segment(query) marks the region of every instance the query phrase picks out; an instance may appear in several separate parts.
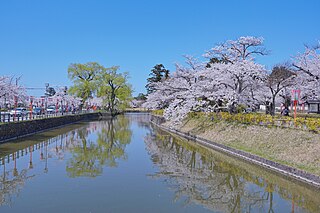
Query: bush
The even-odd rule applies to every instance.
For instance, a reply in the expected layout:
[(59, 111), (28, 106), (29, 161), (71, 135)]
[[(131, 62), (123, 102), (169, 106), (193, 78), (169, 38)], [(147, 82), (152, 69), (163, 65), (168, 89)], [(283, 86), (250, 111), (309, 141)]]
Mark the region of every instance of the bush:
[(207, 113), (193, 112), (188, 114), (188, 119), (195, 119), (201, 117), (208, 117), (212, 120), (222, 120), (228, 122), (235, 122), (245, 124), (261, 125), (270, 126), (290, 127), (295, 128), (312, 131), (315, 132), (320, 133), (320, 118), (307, 118), (297, 117), (295, 122), (293, 117), (285, 116), (273, 116), (264, 114), (254, 113), (243, 114), (241, 113), (235, 114), (231, 114), (227, 112), (211, 113)]
[(158, 110), (153, 110), (152, 113), (154, 115), (163, 116), (164, 110), (162, 109)]

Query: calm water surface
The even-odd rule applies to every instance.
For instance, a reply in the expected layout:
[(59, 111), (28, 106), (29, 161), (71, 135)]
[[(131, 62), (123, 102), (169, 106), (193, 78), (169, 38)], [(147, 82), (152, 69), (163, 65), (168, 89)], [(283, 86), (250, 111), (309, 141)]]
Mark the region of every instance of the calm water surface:
[(149, 124), (148, 114), (127, 114), (116, 119), (75, 124), (59, 129), (50, 131), (0, 146), (0, 212), (320, 212), (320, 191), (297, 183), (231, 157), (207, 149), (166, 133)]

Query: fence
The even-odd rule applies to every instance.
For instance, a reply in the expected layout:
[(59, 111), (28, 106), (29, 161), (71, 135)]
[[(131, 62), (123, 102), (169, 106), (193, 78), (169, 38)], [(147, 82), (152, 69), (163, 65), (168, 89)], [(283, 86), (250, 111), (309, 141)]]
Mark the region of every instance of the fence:
[(26, 113), (12, 114), (8, 113), (10, 112), (0, 112), (0, 123), (17, 122), (19, 122), (29, 120), (41, 119), (45, 118), (54, 117), (58, 117), (68, 115), (77, 114), (81, 114), (86, 113), (93, 112), (93, 110), (77, 110), (79, 111), (74, 111), (56, 112), (35, 114), (31, 112)]

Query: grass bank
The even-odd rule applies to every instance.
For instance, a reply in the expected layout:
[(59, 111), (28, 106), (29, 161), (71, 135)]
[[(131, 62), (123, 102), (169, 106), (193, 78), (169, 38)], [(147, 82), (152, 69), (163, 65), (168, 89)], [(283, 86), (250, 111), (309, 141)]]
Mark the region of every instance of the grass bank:
[[(190, 116), (184, 120), (178, 128), (181, 131), (188, 132), (201, 137), (236, 149), (248, 152), (273, 161), (300, 169), (319, 176), (320, 174), (320, 135), (312, 132), (303, 130), (271, 126), (250, 125), (236, 122), (229, 122), (225, 120), (212, 119), (212, 116), (204, 114), (200, 114), (195, 116)], [(168, 122), (163, 125), (170, 125)]]

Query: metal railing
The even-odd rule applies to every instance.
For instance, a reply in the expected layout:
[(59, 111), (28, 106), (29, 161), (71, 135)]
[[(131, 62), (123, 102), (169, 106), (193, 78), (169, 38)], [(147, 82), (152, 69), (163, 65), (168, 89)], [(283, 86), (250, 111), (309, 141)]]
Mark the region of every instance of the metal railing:
[(95, 112), (92, 110), (78, 110), (74, 111), (56, 112), (55, 112), (35, 114), (31, 112), (18, 114), (11, 114), (8, 112), (0, 112), (0, 123), (19, 122), (31, 120), (41, 119), (53, 117), (58, 117), (70, 115), (82, 114), (86, 113), (90, 113)]

